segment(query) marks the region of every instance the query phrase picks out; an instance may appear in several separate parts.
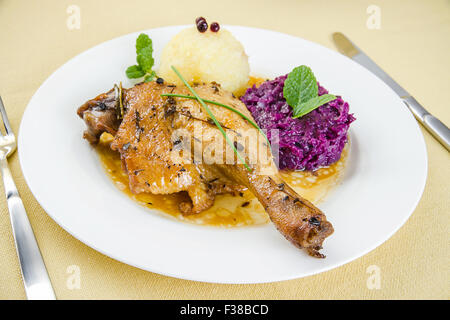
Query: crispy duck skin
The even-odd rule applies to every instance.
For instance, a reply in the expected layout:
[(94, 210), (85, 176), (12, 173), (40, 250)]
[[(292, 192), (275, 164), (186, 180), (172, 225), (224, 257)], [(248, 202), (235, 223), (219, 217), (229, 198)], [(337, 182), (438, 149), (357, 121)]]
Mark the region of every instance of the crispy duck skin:
[[(83, 137), (95, 145), (101, 134), (107, 132), (115, 136), (110, 148), (120, 153), (124, 170), (128, 173), (131, 192), (138, 193), (169, 194), (179, 192), (188, 192), (192, 202), (180, 204), (180, 210), (185, 214), (194, 214), (207, 209), (213, 205), (215, 194), (222, 193), (236, 192), (247, 188), (257, 197), (280, 233), (296, 246), (304, 249), (312, 256), (321, 258), (325, 257), (319, 251), (325, 238), (333, 233), (333, 227), (320, 210), (293, 190), (283, 181), (271, 159), (268, 163), (249, 163), (251, 172), (239, 162), (232, 164), (220, 164), (214, 162), (214, 153), (204, 152), (211, 149), (223, 151), (224, 156), (231, 149), (218, 134), (218, 129), (197, 101), (183, 98), (161, 97), (162, 93), (191, 94), (186, 88), (151, 82), (138, 84), (129, 89), (124, 89), (122, 99), (125, 112), (123, 120), (117, 120), (116, 109), (117, 102), (112, 90), (88, 101), (78, 109), (78, 114), (88, 125)], [(183, 142), (174, 133), (181, 129), (189, 132), (196, 140), (195, 131), (200, 125), (202, 131), (201, 162), (179, 163), (173, 160), (172, 155)], [(202, 98), (219, 102), (233, 107), (252, 119), (251, 115), (242, 102), (230, 93), (222, 90), (218, 84), (196, 85), (195, 89)], [(241, 130), (254, 130), (249, 123), (232, 111), (211, 104), (209, 107), (220, 124), (231, 132), (230, 139), (236, 138)], [(270, 147), (261, 138), (258, 146), (271, 155)], [(242, 147), (242, 153), (249, 161), (249, 143)], [(190, 157), (194, 160), (198, 155), (194, 148)]]
[(86, 123), (87, 129), (82, 136), (92, 144), (98, 143), (100, 137), (103, 132), (107, 132), (114, 136), (116, 134), (121, 122), (118, 118), (116, 112), (116, 99), (114, 89), (113, 89), (108, 92), (101, 94), (94, 99), (88, 101), (77, 109), (77, 113)]
[(333, 228), (330, 222), (327, 221), (325, 216), (320, 210), (307, 200), (303, 198), (283, 182), (280, 176), (268, 176), (254, 175), (249, 177), (249, 188), (262, 204), (269, 215), (271, 220), (279, 231), (287, 239), (299, 248), (305, 248), (310, 255), (316, 257), (321, 258), (326, 257), (318, 251), (322, 248), (323, 240), (333, 233)]

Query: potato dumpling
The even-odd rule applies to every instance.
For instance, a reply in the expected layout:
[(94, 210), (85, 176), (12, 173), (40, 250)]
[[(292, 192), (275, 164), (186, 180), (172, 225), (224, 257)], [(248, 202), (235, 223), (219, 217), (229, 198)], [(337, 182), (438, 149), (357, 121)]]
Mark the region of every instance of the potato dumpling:
[(220, 83), (223, 89), (233, 92), (238, 92), (244, 90), (249, 80), (249, 67), (248, 58), (241, 43), (228, 31), (222, 29), (218, 32), (207, 31), (201, 34), (195, 27), (183, 30), (172, 38), (163, 51), (158, 76), (171, 83), (180, 84), (182, 83), (170, 66), (175, 66), (189, 83), (215, 82)]

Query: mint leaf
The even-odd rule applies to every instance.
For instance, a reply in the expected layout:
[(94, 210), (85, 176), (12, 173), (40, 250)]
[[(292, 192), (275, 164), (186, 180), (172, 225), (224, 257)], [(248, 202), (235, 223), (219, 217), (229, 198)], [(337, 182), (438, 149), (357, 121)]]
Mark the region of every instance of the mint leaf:
[(152, 56), (153, 51), (152, 44), (152, 40), (145, 34), (140, 34), (136, 41), (136, 46), (137, 62), (141, 69), (147, 73), (150, 73), (154, 63), (154, 60)]
[(293, 69), (286, 78), (283, 89), (283, 95), (288, 105), (292, 107), (293, 111), (293, 118), (298, 118), (333, 100), (337, 98), (333, 95), (329, 94), (325, 94), (321, 96), (318, 96), (318, 86), (317, 81), (310, 67), (302, 65)]
[(149, 82), (153, 80), (156, 75), (157, 74), (153, 71), (151, 71), (151, 73), (146, 76), (145, 75), (144, 82)]
[(139, 55), (141, 54), (141, 50), (144, 48), (146, 48), (150, 47), (152, 51), (152, 41), (149, 37), (148, 35), (142, 33), (142, 34), (139, 35), (136, 41), (136, 54)]
[(133, 79), (142, 77), (146, 74), (145, 73), (138, 65), (135, 65), (128, 67), (126, 71), (126, 74), (128, 78)]
[(147, 47), (141, 49), (141, 53), (137, 55), (137, 62), (143, 71), (150, 73), (154, 63), (154, 60), (152, 56), (152, 48), (148, 47)]
[(289, 105), (294, 108), (300, 104), (306, 102), (312, 98), (317, 97), (318, 93), (318, 88), (317, 81), (312, 71), (309, 67), (303, 65), (293, 69), (289, 74), (285, 81), (283, 91), (283, 95)]
[(293, 118), (297, 118), (301, 117), (306, 114), (327, 103), (331, 101), (336, 99), (336, 96), (335, 96), (331, 94), (325, 94), (323, 95), (314, 97), (305, 102), (299, 104), (298, 106), (294, 107), (293, 116)]
[(136, 41), (136, 59), (138, 64), (130, 67), (126, 70), (126, 74), (128, 78), (133, 79), (140, 78), (145, 76), (144, 82), (150, 82), (156, 75), (152, 68), (154, 64), (153, 54), (152, 41), (146, 34), (140, 34)]

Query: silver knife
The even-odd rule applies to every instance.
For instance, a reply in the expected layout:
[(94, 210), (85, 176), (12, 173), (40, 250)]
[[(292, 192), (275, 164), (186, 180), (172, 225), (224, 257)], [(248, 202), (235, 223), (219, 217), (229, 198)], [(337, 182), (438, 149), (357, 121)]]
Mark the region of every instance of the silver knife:
[(438, 119), (432, 115), (424, 108), (403, 88), (396, 82), (345, 36), (341, 32), (333, 33), (333, 39), (339, 51), (366, 68), (377, 76), (395, 91), (411, 111), (415, 117), (449, 152), (450, 150), (450, 129)]

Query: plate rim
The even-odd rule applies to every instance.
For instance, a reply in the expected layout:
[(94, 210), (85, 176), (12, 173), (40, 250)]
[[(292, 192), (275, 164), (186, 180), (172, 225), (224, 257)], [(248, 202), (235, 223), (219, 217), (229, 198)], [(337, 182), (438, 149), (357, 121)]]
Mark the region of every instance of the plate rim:
[[(275, 277), (271, 276), (272, 279), (264, 279), (260, 281), (232, 281), (214, 280), (207, 276), (202, 279), (197, 278), (192, 278), (181, 273), (177, 274), (176, 273), (140, 265), (117, 256), (98, 247), (90, 241), (74, 234), (69, 227), (60, 221), (56, 215), (51, 214), (44, 204), (35, 196), (36, 191), (29, 182), (29, 175), (25, 173), (23, 162), (23, 157), (21, 145), (23, 145), (23, 128), (29, 105), (42, 88), (50, 81), (57, 72), (72, 61), (102, 45), (127, 37), (144, 32), (155, 31), (163, 29), (178, 28), (184, 28), (192, 25), (172, 25), (142, 30), (129, 33), (101, 42), (79, 53), (55, 69), (41, 84), (30, 99), (24, 111), (20, 124), (18, 136), (18, 153), (20, 166), (26, 183), (33, 196), (48, 216), (73, 237), (84, 244), (106, 256), (118, 261), (142, 270), (180, 279), (209, 283), (228, 284), (245, 284), (268, 283), (277, 282), (301, 278), (322, 273), (342, 266), (352, 261), (359, 259), (380, 246), (388, 240), (403, 227), (406, 222), (414, 212), (422, 198), (426, 185), (428, 174), (428, 156), (426, 143), (421, 129), (418, 123), (414, 120), (416, 129), (419, 133), (420, 145), (415, 147), (422, 149), (423, 160), (424, 164), (420, 192), (403, 219), (385, 238), (375, 242), (365, 250), (354, 255), (338, 263), (321, 267), (298, 275)], [(346, 56), (325, 46), (303, 38), (282, 32), (267, 29), (235, 25), (225, 25), (226, 28), (241, 28), (249, 31), (268, 32), (278, 36), (289, 37), (296, 40), (300, 40), (308, 44), (321, 50), (325, 50), (341, 56), (362, 68), (372, 75), (376, 77), (375, 75)], [(377, 78), (388, 90), (393, 91), (390, 87), (385, 84), (381, 79)], [(396, 98), (401, 101), (400, 97)], [(413, 117), (411, 113), (408, 114)]]

